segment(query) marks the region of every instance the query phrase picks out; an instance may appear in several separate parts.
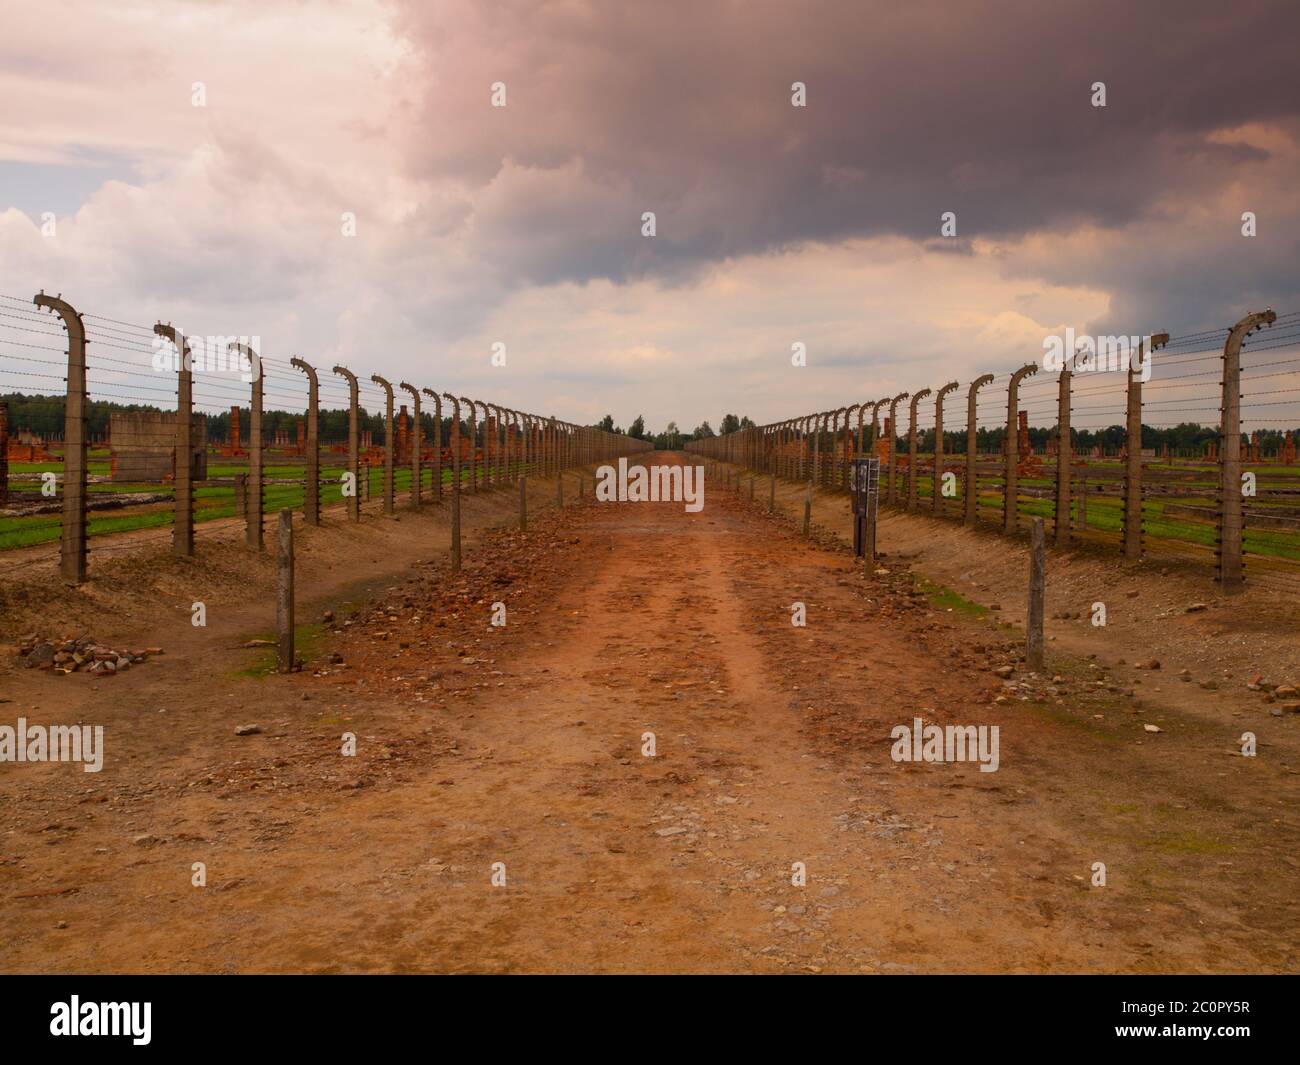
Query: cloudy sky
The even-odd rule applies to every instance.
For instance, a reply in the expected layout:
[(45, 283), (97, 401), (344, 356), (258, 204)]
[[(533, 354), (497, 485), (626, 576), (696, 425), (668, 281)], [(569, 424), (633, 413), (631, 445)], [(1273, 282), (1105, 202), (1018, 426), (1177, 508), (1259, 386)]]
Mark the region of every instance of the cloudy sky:
[[(1228, 326), (1249, 309), (1300, 310), (1300, 80), (1294, 66), (1300, 11), (1292, 2), (817, 3), (760, 0), (340, 2), (0, 2), (0, 293), (27, 299), (39, 288), (64, 293), (79, 309), (133, 323), (169, 319), (195, 335), (258, 335), (267, 354), (351, 367), (573, 420), (694, 424), (732, 409), (763, 421), (1034, 361), (1049, 331), (1182, 334)], [(1257, 236), (1242, 237), (1242, 212), (1256, 213)], [(956, 237), (940, 235), (943, 212), (956, 213)], [(806, 344), (808, 366), (791, 366), (793, 343)], [(806, 107), (791, 106), (794, 82), (806, 85)], [(506, 366), (490, 363), (495, 342), (505, 344)], [(642, 235), (645, 211), (655, 212), (656, 235)], [(1106, 107), (1093, 106), (1095, 82), (1105, 83)], [(493, 107), (493, 84), (504, 83), (505, 107)]]

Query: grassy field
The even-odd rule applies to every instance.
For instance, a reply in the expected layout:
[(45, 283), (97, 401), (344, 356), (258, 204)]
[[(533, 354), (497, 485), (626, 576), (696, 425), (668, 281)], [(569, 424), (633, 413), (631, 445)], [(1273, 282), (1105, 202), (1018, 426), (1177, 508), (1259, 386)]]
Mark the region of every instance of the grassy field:
[[(1148, 463), (1144, 472), (1163, 483), (1177, 485), (1179, 496), (1150, 495), (1143, 501), (1143, 523), (1147, 542), (1165, 541), (1212, 549), (1216, 542), (1215, 525), (1165, 513), (1166, 505), (1214, 506), (1218, 471), (1213, 465)], [(1122, 533), (1121, 464), (1091, 461), (1086, 525), (1090, 534), (1118, 539)], [(91, 513), (87, 529), (91, 536), (171, 525), (171, 499), (164, 500)], [(268, 516), (285, 507), (303, 509), (305, 464), (278, 462), (264, 467), (263, 508)], [(60, 515), (53, 513), (18, 517), (0, 517), (0, 550), (32, 546), (60, 539)], [(1297, 530), (1250, 528), (1248, 520), (1244, 543), (1247, 553), (1300, 562), (1300, 521)], [(1300, 505), (1300, 496), (1268, 498), (1269, 489), (1300, 488), (1299, 465), (1259, 467), (1260, 497), (1250, 501), (1252, 509)], [(201, 484), (195, 488), (195, 523), (236, 516), (234, 484)], [(344, 505), (340, 477), (345, 467), (340, 454), (325, 453), (321, 465), (321, 504), (326, 507)], [(980, 472), (980, 510), (983, 515), (999, 514), (1002, 507), (1001, 478), (983, 461)], [(171, 497), (171, 484), (125, 484), (104, 482), (89, 485), (90, 494), (141, 492)], [(1017, 509), (1023, 517), (1053, 518), (1054, 500), (1021, 494)], [(212, 457), (208, 465), (209, 480), (229, 480), (247, 471), (247, 463)], [(63, 470), (60, 460), (44, 463), (12, 463), (9, 470), (12, 476)], [(111, 469), (107, 449), (95, 449), (89, 454), (88, 474), (108, 478)], [(1021, 477), (1019, 483), (1024, 491), (1052, 491), (1055, 483), (1050, 475)], [(921, 510), (929, 511), (934, 479), (927, 473), (917, 477)], [(403, 464), (394, 470), (395, 493), (400, 497), (410, 491), (410, 469)], [(368, 469), (371, 500), (383, 495), (383, 468), (375, 465)], [(1079, 528), (1080, 479), (1075, 481), (1072, 506), (1073, 524)], [(424, 488), (432, 492), (432, 468), (424, 467)], [(961, 496), (946, 501), (951, 513), (962, 507)], [(451, 470), (444, 464), (442, 477), (445, 488), (451, 485)], [(906, 491), (906, 475), (899, 471), (899, 499)], [(1106, 484), (1106, 495), (1094, 491), (1098, 484)], [(961, 457), (948, 457), (955, 465)]]
[[(97, 512), (93, 505), (88, 520), (89, 536), (171, 526), (173, 486), (169, 483), (112, 483), (105, 481), (87, 485), (90, 494), (148, 493), (168, 498)], [(272, 463), (264, 466), (263, 509), (268, 516), (285, 507), (301, 511), (305, 500), (304, 463)], [(62, 516), (56, 512), (16, 517), (0, 517), (0, 551), (59, 541)], [(235, 485), (198, 483), (194, 489), (195, 524), (236, 516)], [(346, 467), (339, 454), (322, 455), (320, 499), (322, 507), (342, 507), (345, 503), (340, 478)], [(230, 479), (249, 470), (245, 462), (208, 460), (208, 480)], [(58, 460), (42, 463), (11, 463), (11, 489), (15, 476), (48, 472), (62, 473), (62, 461)], [(110, 465), (106, 449), (91, 451), (87, 463), (89, 477), (109, 477)], [(368, 467), (369, 499), (382, 498), (384, 472), (382, 466)], [(394, 469), (394, 489), (399, 499), (411, 489), (411, 470), (405, 465)], [(421, 472), (424, 491), (433, 492), (433, 468), (427, 464)], [(452, 470), (445, 464), (441, 472), (444, 490), (452, 485)], [(462, 468), (462, 483), (468, 484), (468, 467)], [(363, 484), (362, 499), (367, 498)]]

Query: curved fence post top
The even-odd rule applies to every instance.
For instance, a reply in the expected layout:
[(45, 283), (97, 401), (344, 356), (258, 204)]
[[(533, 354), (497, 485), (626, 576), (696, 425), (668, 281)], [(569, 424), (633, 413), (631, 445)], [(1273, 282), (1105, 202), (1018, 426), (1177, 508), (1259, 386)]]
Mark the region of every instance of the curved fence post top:
[[(183, 350), (188, 352), (189, 348), (188, 339), (173, 326), (170, 322), (165, 324), (160, 321), (154, 327), (154, 333), (171, 341), (179, 351)], [(63, 312), (57, 307), (51, 307), (56, 311)], [(49, 296), (44, 298), (48, 300)], [(64, 301), (56, 301), (61, 303)]]
[(927, 387), (917, 392), (912, 394), (910, 401), (910, 411), (913, 418), (915, 418), (917, 412), (917, 408), (920, 400), (931, 393), (931, 389)]
[(315, 368), (299, 357), (295, 356), (290, 358), (290, 365), (304, 372), (307, 376), (310, 382), (314, 384), (318, 383), (317, 373)]
[(1014, 372), (1011, 377), (1010, 385), (1017, 385), (1024, 377), (1036, 374), (1040, 366), (1036, 362), (1026, 364)]
[(959, 382), (954, 380), (940, 387), (935, 394), (938, 401), (941, 402), (945, 395), (959, 387)]

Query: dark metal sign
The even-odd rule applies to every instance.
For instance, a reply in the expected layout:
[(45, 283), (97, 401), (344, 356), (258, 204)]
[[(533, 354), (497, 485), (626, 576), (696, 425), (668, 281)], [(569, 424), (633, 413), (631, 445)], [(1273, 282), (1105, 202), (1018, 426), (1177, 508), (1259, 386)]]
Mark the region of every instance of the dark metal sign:
[(852, 459), (851, 465), (850, 489), (854, 519), (854, 556), (873, 559), (875, 551), (875, 530), (879, 498), (880, 474), (880, 459), (876, 457)]

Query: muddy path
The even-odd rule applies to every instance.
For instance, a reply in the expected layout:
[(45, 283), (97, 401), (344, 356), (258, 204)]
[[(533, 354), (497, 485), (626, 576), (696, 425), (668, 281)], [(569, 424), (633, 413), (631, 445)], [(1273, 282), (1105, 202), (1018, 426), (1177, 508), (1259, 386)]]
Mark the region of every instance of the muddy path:
[[(139, 668), (69, 709), (106, 729), (109, 755), (99, 775), (65, 764), (0, 769), (0, 967), (7, 971), (316, 972), (1199, 972), (1296, 971), (1297, 773), (1265, 742), (1256, 758), (1240, 757), (1239, 729), (1149, 698), (1122, 697), (1086, 659), (1057, 655), (1053, 678), (1020, 674), (1013, 632), (931, 601), (902, 566), (869, 580), (842, 550), (806, 545), (786, 518), (712, 487), (701, 514), (674, 504), (579, 504), (535, 518), (528, 533), (491, 533), (460, 575), (431, 558), (378, 585), (325, 629), (303, 673), (287, 677), (247, 675), (248, 653), (228, 647), (238, 633), (215, 626), (203, 668)], [(999, 765), (894, 762), (890, 731), (919, 717), (928, 723), (999, 727)], [(205, 864), (206, 887), (192, 887), (193, 862)], [(1092, 886), (1096, 862), (1106, 865), (1106, 887)], [(791, 624), (794, 604), (804, 604), (806, 626)], [(343, 754), (344, 733), (356, 736), (356, 755)]]

